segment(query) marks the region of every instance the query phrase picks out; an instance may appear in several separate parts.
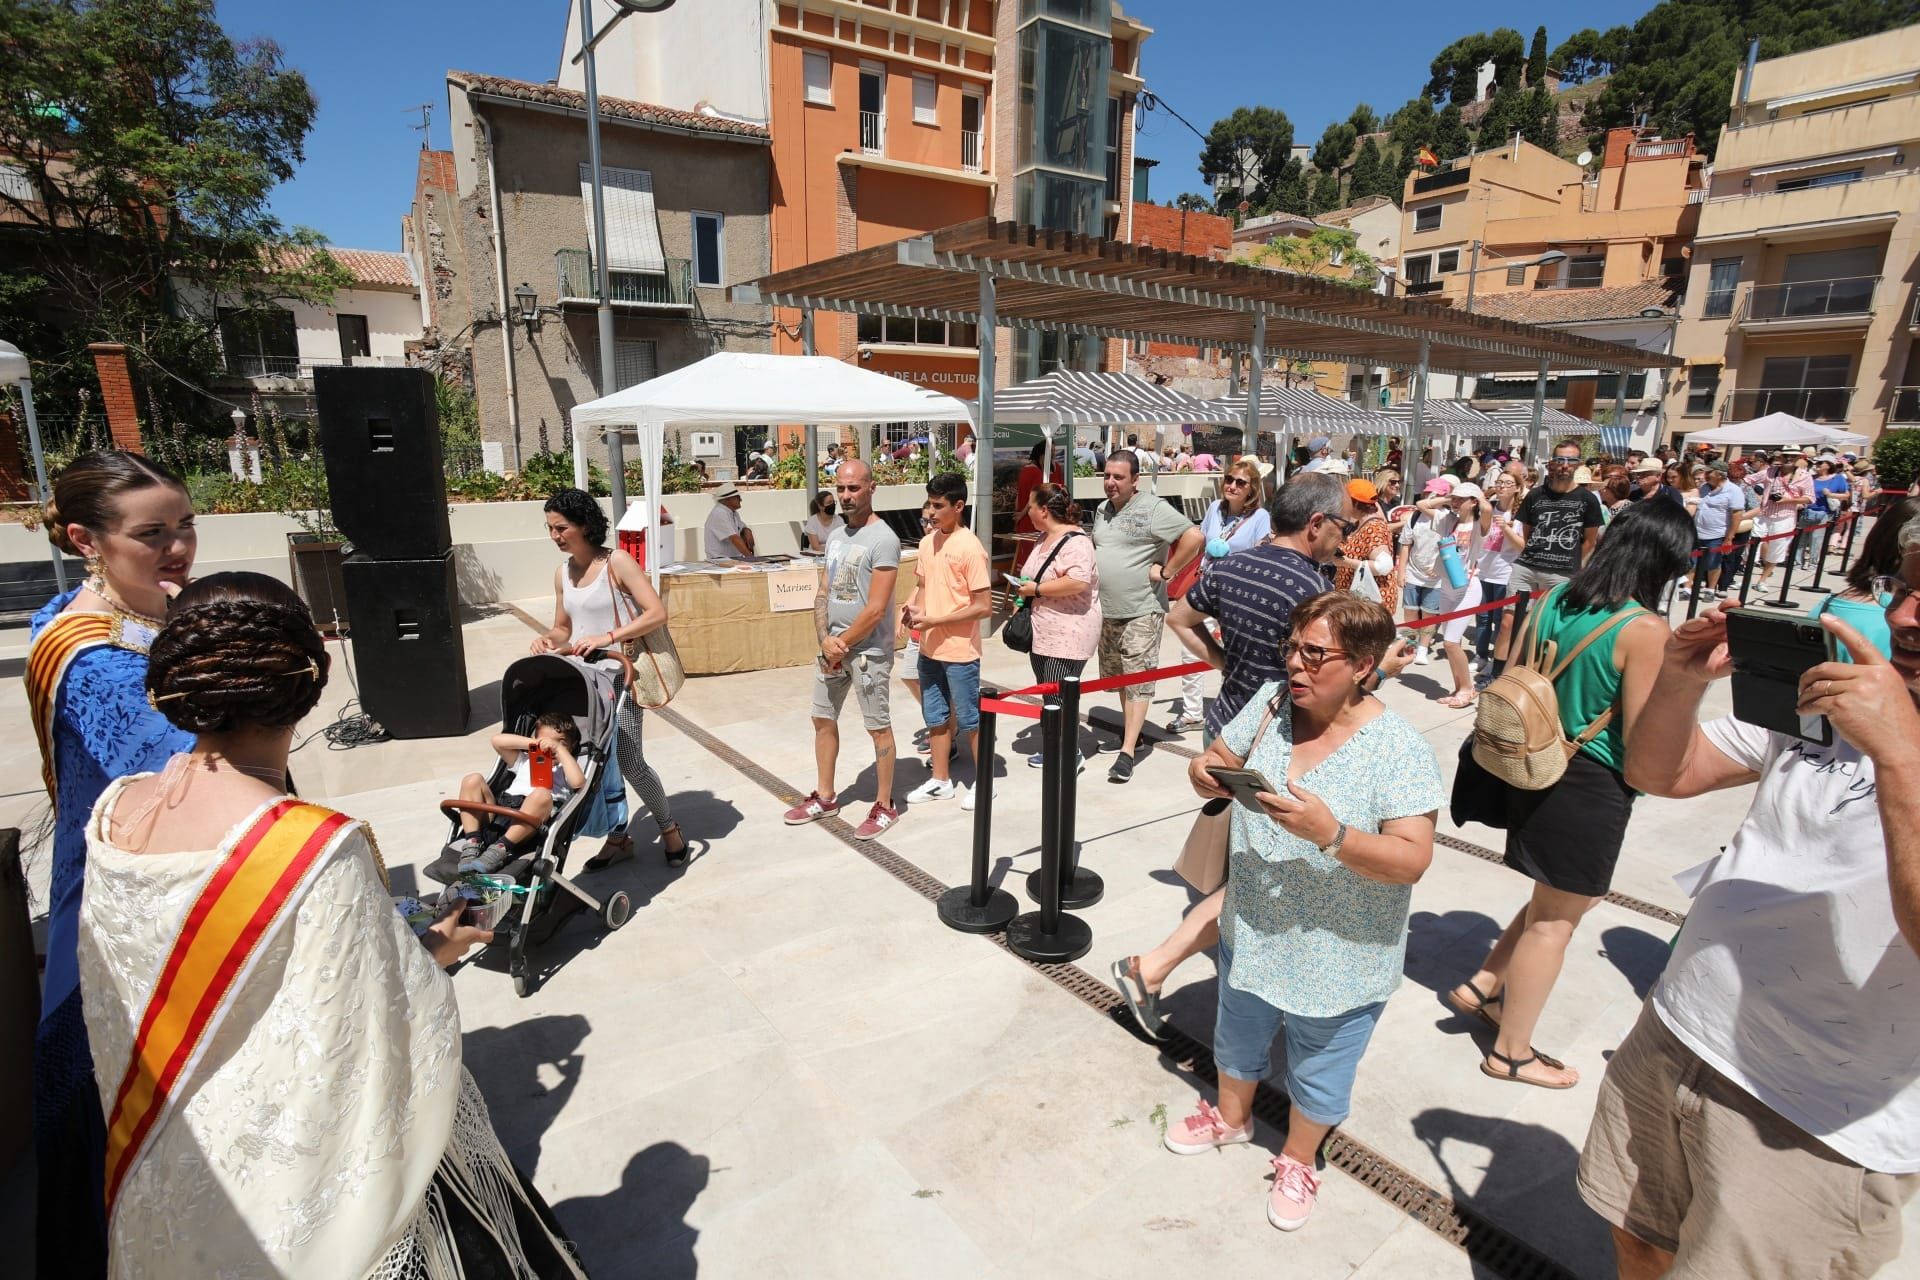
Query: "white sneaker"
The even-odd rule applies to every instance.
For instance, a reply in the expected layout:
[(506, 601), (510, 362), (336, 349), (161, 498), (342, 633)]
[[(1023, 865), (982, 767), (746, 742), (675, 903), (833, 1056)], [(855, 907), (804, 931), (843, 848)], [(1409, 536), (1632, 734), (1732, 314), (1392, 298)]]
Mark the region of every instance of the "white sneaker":
[(957, 787), (960, 798), (960, 803), (959, 807), (962, 811), (971, 812), (975, 809), (975, 787), (959, 783)]
[(930, 778), (906, 795), (906, 799), (909, 804), (915, 804), (946, 799), (956, 795), (960, 789), (953, 781)]
[(1422, 646), (1417, 649), (1414, 660), (1417, 665), (1429, 665), (1431, 661), (1429, 647)]

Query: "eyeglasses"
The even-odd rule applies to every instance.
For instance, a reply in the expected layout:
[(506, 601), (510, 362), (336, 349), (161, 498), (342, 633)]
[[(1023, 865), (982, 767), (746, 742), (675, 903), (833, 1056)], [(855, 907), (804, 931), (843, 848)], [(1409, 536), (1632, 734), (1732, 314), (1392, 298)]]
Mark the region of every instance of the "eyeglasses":
[(1248, 486), (1251, 482), (1244, 477), (1236, 475), (1228, 475), (1222, 479), (1223, 486)]
[(1870, 587), (1874, 596), (1888, 599), (1887, 609), (1891, 610), (1898, 607), (1916, 590), (1901, 577), (1896, 575), (1876, 575), (1871, 580)]
[(1579, 465), (1579, 460), (1577, 457), (1573, 458), (1555, 456), (1549, 459), (1549, 464), (1555, 466), (1564, 466), (1571, 467)]
[(1291, 661), (1295, 656), (1299, 657), (1304, 668), (1310, 672), (1317, 672), (1332, 658), (1350, 658), (1351, 654), (1344, 650), (1292, 640), (1281, 645), (1281, 656), (1283, 663)]

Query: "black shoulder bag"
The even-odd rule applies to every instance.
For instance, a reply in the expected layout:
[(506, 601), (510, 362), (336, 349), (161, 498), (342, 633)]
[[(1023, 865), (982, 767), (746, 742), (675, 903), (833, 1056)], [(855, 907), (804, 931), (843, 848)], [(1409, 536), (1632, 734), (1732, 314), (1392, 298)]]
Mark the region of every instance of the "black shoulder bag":
[[(1021, 653), (1031, 653), (1033, 638), (1031, 611), (1033, 602), (1023, 602), (1025, 606), (1016, 610), (1003, 625), (1000, 634), (1003, 641), (1009, 649)], [(1043, 562), (1034, 579), (1036, 585), (1043, 581), (1047, 570), (1068, 541), (1074, 537), (1086, 536), (1083, 532), (1075, 531), (1064, 534)]]

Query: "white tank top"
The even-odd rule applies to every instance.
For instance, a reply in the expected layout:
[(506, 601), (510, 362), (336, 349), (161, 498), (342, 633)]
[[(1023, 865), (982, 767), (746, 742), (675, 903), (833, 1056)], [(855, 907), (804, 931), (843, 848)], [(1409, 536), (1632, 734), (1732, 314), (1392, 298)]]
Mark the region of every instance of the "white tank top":
[[(572, 625), (571, 635), (575, 639), (612, 632), (618, 624), (614, 615), (614, 606), (607, 576), (611, 570), (610, 558), (601, 563), (599, 572), (586, 585), (577, 587), (573, 585), (564, 562), (558, 570), (565, 609)], [(631, 621), (637, 613), (629, 599), (621, 601), (622, 621)]]

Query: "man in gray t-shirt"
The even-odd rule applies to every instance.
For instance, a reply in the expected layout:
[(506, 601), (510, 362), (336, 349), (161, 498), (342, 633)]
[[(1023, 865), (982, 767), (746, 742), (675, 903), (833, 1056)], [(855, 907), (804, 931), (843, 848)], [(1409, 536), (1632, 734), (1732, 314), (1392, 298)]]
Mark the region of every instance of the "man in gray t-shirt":
[(874, 838), (898, 820), (900, 810), (893, 805), (894, 746), (888, 697), (894, 650), (895, 585), (901, 558), (900, 540), (873, 510), (874, 484), (871, 467), (861, 459), (844, 460), (831, 479), (846, 524), (830, 534), (814, 612), (821, 647), (816, 663), (811, 712), (816, 737), (817, 789), (784, 815), (788, 825), (799, 825), (837, 814), (841, 805), (833, 784), (839, 744), (838, 717), (850, 689), (858, 695), (864, 723), (873, 741), (876, 755), (876, 801), (855, 834), (861, 838)]

